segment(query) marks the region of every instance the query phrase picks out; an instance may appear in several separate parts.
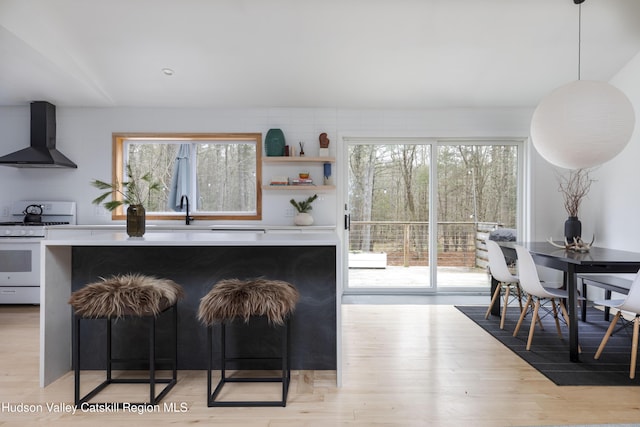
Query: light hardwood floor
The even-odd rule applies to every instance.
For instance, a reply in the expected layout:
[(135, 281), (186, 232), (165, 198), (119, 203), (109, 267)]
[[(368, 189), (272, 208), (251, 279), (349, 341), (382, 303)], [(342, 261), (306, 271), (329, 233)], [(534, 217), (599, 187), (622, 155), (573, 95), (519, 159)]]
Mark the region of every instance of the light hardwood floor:
[[(0, 404), (0, 426), (26, 426), (44, 423), (49, 426), (154, 426), (160, 424), (184, 425), (199, 424), (226, 426), (263, 426), (278, 427), (343, 425), (352, 426), (511, 426), (564, 424), (631, 423), (640, 421), (640, 387), (557, 387), (450, 305), (343, 305), (344, 338), (344, 363), (343, 386), (336, 389), (334, 372), (295, 371), (286, 408), (207, 408), (205, 371), (179, 371), (179, 383), (164, 400), (183, 412), (138, 413), (123, 411), (116, 413), (58, 413), (50, 411), (46, 404), (73, 402), (73, 377), (70, 373), (44, 389), (38, 387), (38, 308), (0, 306)], [(22, 413), (6, 408), (7, 404), (22, 404), (33, 405), (34, 413)], [(250, 385), (247, 395), (256, 390)]]

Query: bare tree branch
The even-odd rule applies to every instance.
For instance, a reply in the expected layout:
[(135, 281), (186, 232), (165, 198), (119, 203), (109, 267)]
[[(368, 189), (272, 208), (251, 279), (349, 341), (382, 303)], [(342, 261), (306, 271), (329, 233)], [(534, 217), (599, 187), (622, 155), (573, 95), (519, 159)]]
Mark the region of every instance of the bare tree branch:
[(587, 195), (590, 189), (591, 185), (595, 180), (590, 177), (591, 169), (578, 169), (576, 170), (572, 170), (566, 175), (558, 173), (557, 174), (559, 185), (558, 191), (563, 194), (565, 209), (569, 217), (577, 217), (580, 205), (582, 201)]

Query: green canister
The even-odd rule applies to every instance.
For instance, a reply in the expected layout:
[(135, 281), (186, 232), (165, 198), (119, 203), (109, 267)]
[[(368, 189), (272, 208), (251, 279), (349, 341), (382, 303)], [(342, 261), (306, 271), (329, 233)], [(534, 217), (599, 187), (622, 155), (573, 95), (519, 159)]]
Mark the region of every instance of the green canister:
[(265, 144), (266, 156), (284, 156), (285, 148), (285, 139), (283, 131), (280, 129), (271, 129), (266, 133)]

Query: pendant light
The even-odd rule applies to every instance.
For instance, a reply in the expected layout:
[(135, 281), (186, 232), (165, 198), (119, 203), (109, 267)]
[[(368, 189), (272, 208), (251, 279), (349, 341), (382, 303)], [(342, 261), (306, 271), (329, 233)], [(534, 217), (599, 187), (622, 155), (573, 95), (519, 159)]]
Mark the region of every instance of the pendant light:
[(578, 45), (578, 80), (558, 88), (542, 99), (533, 114), (531, 126), (531, 139), (539, 154), (550, 163), (566, 169), (577, 169), (594, 167), (610, 160), (622, 151), (631, 138), (635, 123), (635, 113), (631, 103), (624, 93), (608, 83), (597, 81), (585, 81), (580, 79), (581, 5), (585, 0), (572, 0), (579, 6)]

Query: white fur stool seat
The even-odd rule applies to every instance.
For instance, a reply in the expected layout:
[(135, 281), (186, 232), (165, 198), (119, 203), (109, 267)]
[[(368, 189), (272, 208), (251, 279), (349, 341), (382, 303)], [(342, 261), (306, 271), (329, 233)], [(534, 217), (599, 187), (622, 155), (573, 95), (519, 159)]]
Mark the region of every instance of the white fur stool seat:
[[(183, 288), (171, 280), (158, 278), (139, 274), (124, 274), (110, 277), (87, 285), (72, 293), (68, 303), (74, 308), (73, 337), (74, 394), (76, 405), (101, 405), (88, 402), (109, 384), (128, 384), (149, 383), (149, 401), (141, 403), (156, 405), (177, 382), (177, 303), (184, 295)], [(145, 318), (148, 325), (149, 343), (148, 378), (113, 378), (112, 373), (115, 363), (124, 367), (137, 359), (114, 358), (112, 354), (112, 324), (113, 320), (126, 321), (127, 317)], [(106, 321), (107, 338), (106, 349), (106, 379), (100, 384), (82, 397), (80, 391), (80, 334), (81, 321)], [(170, 338), (172, 345), (171, 356), (166, 358), (156, 358), (156, 320), (165, 314), (170, 316)], [(156, 378), (156, 363), (167, 363), (171, 368), (172, 378)], [(157, 396), (155, 388), (156, 384), (167, 384)], [(119, 407), (126, 402), (116, 402)]]
[(236, 318), (241, 318), (248, 323), (250, 316), (266, 316), (272, 324), (283, 325), (286, 317), (294, 311), (299, 295), (297, 289), (290, 283), (278, 280), (271, 280), (260, 278), (247, 280), (229, 279), (219, 281), (201, 300), (198, 313), (198, 319), (207, 326)]
[(127, 315), (138, 316), (156, 316), (169, 307), (175, 304), (184, 294), (182, 287), (171, 280), (152, 277), (139, 274), (125, 274), (111, 277), (85, 286), (81, 289), (72, 293), (69, 303), (77, 315), (87, 318), (120, 318)]
[[(208, 327), (208, 376), (207, 380), (208, 406), (286, 406), (286, 401), (290, 379), (289, 343), (290, 339), (289, 327), (290, 319), (299, 298), (299, 293), (293, 284), (283, 281), (258, 278), (249, 280), (229, 279), (219, 281), (201, 300), (198, 312), (198, 319)], [(228, 357), (226, 353), (226, 323), (238, 318), (243, 319), (246, 324), (253, 316), (265, 316), (272, 327), (281, 329), (281, 357), (276, 358), (268, 357)], [(281, 399), (274, 401), (260, 401), (216, 400), (225, 384), (233, 382), (275, 382), (282, 383)], [(226, 372), (227, 362), (237, 362), (244, 360), (275, 360), (280, 362), (281, 375), (277, 377), (227, 377)], [(220, 379), (214, 391), (212, 391), (213, 339), (213, 327), (220, 324)]]

